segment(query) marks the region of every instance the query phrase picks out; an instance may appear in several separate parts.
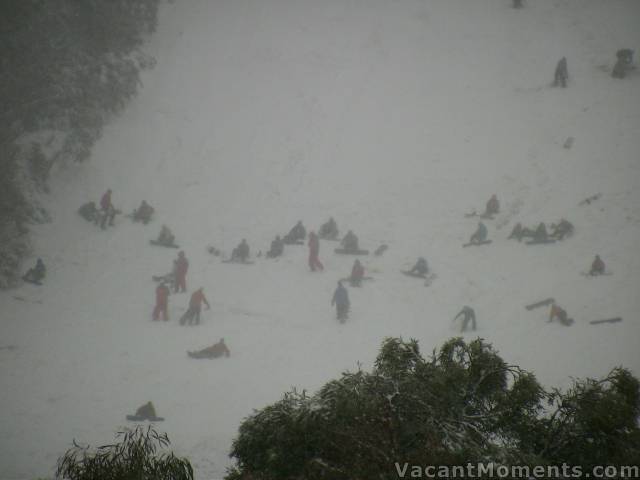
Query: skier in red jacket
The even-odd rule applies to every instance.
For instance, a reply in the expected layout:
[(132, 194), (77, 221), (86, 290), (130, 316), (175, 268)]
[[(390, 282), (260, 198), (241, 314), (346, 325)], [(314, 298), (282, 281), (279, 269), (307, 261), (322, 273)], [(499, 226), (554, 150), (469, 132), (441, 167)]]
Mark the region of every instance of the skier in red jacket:
[(109, 225), (113, 226), (114, 219), (116, 212), (111, 200), (112, 191), (108, 188), (101, 198), (100, 202), (101, 212), (101, 220), (100, 225), (102, 229), (105, 229), (107, 220), (109, 220)]
[(189, 263), (185, 256), (184, 251), (180, 251), (178, 254), (178, 258), (174, 261), (174, 272), (175, 280), (174, 293), (178, 293), (178, 291), (184, 293), (186, 290), (186, 275), (189, 267)]
[(167, 310), (168, 304), (168, 298), (170, 293), (169, 289), (164, 282), (161, 282), (156, 289), (156, 304), (153, 313), (153, 320), (155, 321), (159, 320), (161, 314), (164, 321), (168, 321), (169, 319)]
[(200, 315), (203, 302), (209, 310), (210, 306), (203, 292), (203, 287), (201, 287), (193, 293), (190, 299), (189, 307), (186, 313), (182, 316), (180, 320), (180, 324), (183, 325), (188, 322), (189, 325), (196, 324), (200, 324)]
[(356, 259), (352, 268), (351, 276), (350, 276), (349, 280), (352, 287), (357, 287), (361, 286), (362, 280), (364, 276), (364, 268), (358, 259)]
[(309, 259), (308, 261), (311, 271), (315, 271), (316, 267), (323, 271), (324, 267), (318, 258), (319, 250), (319, 240), (317, 235), (312, 231), (309, 235), (308, 245), (309, 247)]

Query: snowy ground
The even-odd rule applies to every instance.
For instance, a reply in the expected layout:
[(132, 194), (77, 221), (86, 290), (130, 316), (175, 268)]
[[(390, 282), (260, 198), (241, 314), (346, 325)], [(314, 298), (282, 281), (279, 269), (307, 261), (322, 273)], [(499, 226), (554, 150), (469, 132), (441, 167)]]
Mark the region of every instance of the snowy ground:
[[(466, 303), (477, 310), (480, 336), (493, 343), (506, 360), (534, 371), (547, 386), (566, 386), (572, 377), (601, 376), (617, 365), (627, 366), (640, 376), (639, 325), (640, 237), (640, 74), (618, 82), (608, 75), (617, 48), (640, 46), (640, 3), (633, 0), (529, 0), (523, 10), (513, 10), (508, 0), (302, 0), (191, 0), (163, 5), (160, 28), (148, 47), (158, 60), (157, 68), (145, 75), (142, 93), (97, 143), (91, 163), (57, 172), (47, 204), (55, 221), (35, 229), (36, 251), (50, 268), (45, 287), (29, 286), (0, 294), (0, 479), (18, 479), (52, 475), (56, 460), (74, 439), (95, 445), (109, 442), (127, 414), (152, 399), (177, 452), (192, 459), (199, 479), (221, 478), (230, 462), (227, 456), (241, 419), (294, 386), (314, 390), (346, 369), (369, 368), (384, 336), (417, 337), (425, 354), (458, 332), (450, 318)], [(353, 229), (365, 249), (388, 243), (384, 257), (366, 257), (363, 263), (375, 280), (351, 292), (352, 314), (347, 325), (336, 324), (329, 303), (337, 279), (349, 273), (353, 259), (335, 255), (330, 241), (320, 244), (325, 272), (310, 274), (306, 265), (307, 247), (286, 247), (284, 259), (258, 259), (253, 266), (226, 265), (204, 251), (209, 243), (228, 252), (245, 236), (254, 252), (267, 249), (275, 233), (285, 233), (299, 218), (313, 230), (332, 215), (342, 230)], [(200, 327), (180, 327), (176, 322), (189, 300), (186, 293), (170, 297), (171, 323), (151, 323), (154, 291), (151, 275), (167, 272), (177, 251), (148, 246), (163, 222), (171, 226), (191, 263), (187, 288), (203, 287), (213, 305)], [(130, 212), (144, 197), (157, 209), (156, 221), (145, 227), (119, 217), (116, 228), (101, 232), (75, 214), (80, 203), (97, 199), (110, 186), (116, 206)], [(516, 220), (526, 225), (557, 221), (564, 216), (577, 226), (574, 237), (555, 245), (530, 247), (505, 239)], [(488, 225), (493, 245), (462, 249), (477, 223), (462, 214), (482, 207), (492, 193), (497, 193), (504, 211)], [(577, 322), (570, 328), (544, 322), (548, 309), (525, 312), (523, 305), (553, 295)], [(228, 360), (194, 361), (184, 351), (208, 346), (224, 336), (233, 354)], [(430, 288), (398, 272), (424, 255), (438, 276)], [(568, 58), (570, 81), (567, 90), (548, 87), (558, 58)], [(580, 276), (598, 252), (615, 275), (595, 279)], [(621, 315), (623, 323), (591, 326), (589, 320)], [(591, 205), (578, 206), (579, 201), (598, 192), (603, 196)], [(572, 149), (561, 147), (568, 136), (576, 137)]]

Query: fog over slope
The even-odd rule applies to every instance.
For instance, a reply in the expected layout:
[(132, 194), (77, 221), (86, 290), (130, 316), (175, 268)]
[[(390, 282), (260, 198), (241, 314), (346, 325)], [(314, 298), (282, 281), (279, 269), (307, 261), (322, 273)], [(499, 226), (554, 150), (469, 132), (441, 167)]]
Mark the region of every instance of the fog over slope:
[[(152, 399), (176, 453), (191, 458), (198, 478), (221, 478), (230, 462), (227, 455), (242, 418), (278, 398), (292, 386), (314, 390), (346, 369), (370, 368), (384, 336), (415, 337), (426, 354), (459, 331), (451, 320), (464, 304), (475, 308), (480, 328), (466, 338), (481, 337), (494, 344), (505, 360), (534, 372), (545, 386), (566, 386), (572, 377), (601, 376), (619, 364), (639, 375), (640, 188), (640, 74), (619, 81), (609, 77), (617, 49), (640, 46), (639, 1), (531, 0), (515, 11), (507, 0), (371, 0), (231, 1), (192, 0), (162, 5), (159, 29), (147, 47), (159, 63), (144, 75), (142, 92), (121, 117), (105, 130), (89, 164), (56, 172), (47, 202), (54, 222), (35, 228), (35, 251), (49, 267), (44, 287), (27, 286), (0, 294), (0, 345), (17, 347), (0, 350), (0, 478), (14, 479), (48, 475), (73, 439), (96, 445), (108, 444), (128, 413)], [(213, 244), (227, 253), (244, 237), (254, 252), (265, 251), (274, 235), (286, 233), (300, 218), (311, 231), (332, 216), (343, 233), (352, 228), (364, 249), (389, 244), (383, 257), (365, 257), (365, 270), (376, 279), (350, 292), (352, 312), (346, 325), (336, 323), (330, 301), (337, 279), (348, 275), (354, 258), (333, 254), (334, 242), (321, 242), (322, 273), (309, 273), (306, 247), (286, 247), (283, 259), (259, 259), (251, 266), (223, 264), (204, 249)], [(177, 320), (188, 304), (188, 293), (170, 296), (171, 323), (151, 322), (155, 286), (150, 276), (169, 272), (176, 251), (148, 245), (164, 223), (172, 228), (191, 265), (187, 279), (189, 293), (201, 285), (213, 306), (198, 327), (179, 327)], [(111, 187), (115, 206), (129, 212), (145, 199), (157, 209), (154, 221), (145, 227), (118, 216), (115, 227), (102, 232), (75, 213), (80, 204), (98, 197)], [(577, 227), (573, 237), (553, 245), (527, 246), (506, 238), (514, 224), (551, 223), (565, 217)], [(492, 245), (462, 249), (478, 222), (463, 215), (483, 206), (493, 192), (500, 198), (503, 212), (487, 224)], [(576, 321), (572, 327), (546, 323), (547, 309), (525, 311), (523, 305), (548, 297), (554, 297)], [(192, 361), (184, 352), (213, 344), (224, 336), (232, 357), (213, 361)], [(430, 287), (399, 272), (424, 255), (438, 276)], [(570, 75), (567, 89), (550, 88), (555, 64), (566, 55)], [(614, 275), (597, 278), (580, 276), (598, 253)], [(625, 320), (617, 324), (590, 325), (588, 321), (619, 316)], [(580, 201), (600, 192), (601, 198), (581, 207)], [(576, 138), (571, 149), (562, 148), (569, 136)]]

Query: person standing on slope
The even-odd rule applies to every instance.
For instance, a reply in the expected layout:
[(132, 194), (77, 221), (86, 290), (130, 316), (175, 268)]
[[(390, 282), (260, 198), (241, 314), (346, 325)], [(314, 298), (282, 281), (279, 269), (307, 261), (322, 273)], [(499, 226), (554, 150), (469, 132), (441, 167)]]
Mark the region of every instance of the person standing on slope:
[(317, 267), (321, 272), (324, 268), (318, 257), (319, 253), (319, 241), (318, 237), (315, 232), (311, 231), (309, 235), (308, 245), (309, 249), (309, 254), (308, 263), (311, 271), (315, 271)]
[(188, 323), (190, 325), (196, 324), (197, 326), (200, 322), (200, 316), (203, 302), (206, 306), (208, 311), (211, 308), (203, 292), (203, 287), (201, 287), (193, 293), (190, 299), (188, 311), (181, 317), (180, 321), (180, 325), (184, 325)]
[(357, 258), (354, 262), (349, 280), (352, 287), (360, 287), (364, 276), (364, 268), (361, 263)]
[(471, 322), (473, 331), (477, 330), (476, 329), (476, 318), (474, 310), (468, 306), (464, 306), (460, 312), (454, 317), (454, 321), (455, 321), (462, 316), (463, 320), (461, 329), (461, 333), (467, 330), (467, 325)]
[(186, 292), (186, 275), (189, 267), (189, 263), (185, 256), (184, 250), (178, 253), (178, 258), (174, 262), (174, 276), (175, 280), (174, 293), (178, 293), (179, 291), (182, 293)]
[(558, 62), (555, 70), (553, 86), (555, 87), (560, 86), (564, 88), (567, 86), (568, 73), (567, 66), (567, 62), (566, 57), (562, 57)]
[(154, 321), (160, 320), (160, 316), (162, 313), (162, 318), (165, 322), (169, 320), (168, 313), (168, 299), (170, 292), (163, 280), (156, 289), (156, 304), (153, 313), (152, 317)]
[(112, 193), (112, 189), (108, 189), (103, 195), (100, 201), (101, 213), (101, 220), (100, 227), (104, 230), (106, 227), (106, 223), (109, 219), (109, 225), (113, 226), (114, 219), (116, 212), (111, 199)]
[(350, 306), (350, 303), (347, 289), (343, 285), (341, 281), (338, 281), (338, 286), (335, 291), (332, 299), (331, 306), (336, 305), (336, 318), (343, 324), (347, 318)]

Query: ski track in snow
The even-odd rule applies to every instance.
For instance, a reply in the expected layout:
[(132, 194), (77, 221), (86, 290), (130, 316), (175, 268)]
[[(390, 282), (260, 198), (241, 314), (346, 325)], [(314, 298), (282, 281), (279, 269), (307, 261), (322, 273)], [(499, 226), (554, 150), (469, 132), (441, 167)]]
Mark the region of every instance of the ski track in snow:
[[(49, 274), (43, 287), (28, 285), (0, 295), (0, 410), (0, 479), (51, 477), (57, 458), (76, 440), (94, 445), (108, 444), (128, 413), (152, 399), (177, 454), (189, 456), (199, 479), (221, 478), (231, 462), (227, 456), (241, 420), (294, 386), (313, 391), (346, 369), (370, 368), (384, 336), (416, 337), (425, 356), (459, 331), (451, 320), (465, 303), (476, 308), (479, 331), (463, 335), (488, 339), (507, 361), (533, 371), (545, 385), (563, 387), (574, 377), (601, 376), (619, 364), (640, 375), (637, 283), (640, 279), (640, 164), (640, 75), (616, 82), (598, 67), (612, 64), (616, 49), (640, 45), (639, 2), (582, 0), (530, 2), (518, 12), (503, 2), (336, 0), (214, 2), (194, 0), (185, 5), (162, 4), (159, 29), (148, 45), (159, 64), (143, 76), (144, 88), (125, 113), (106, 129), (89, 163), (56, 171), (46, 203), (55, 221), (34, 228), (35, 254), (44, 258)], [(330, 302), (336, 280), (349, 274), (353, 258), (333, 254), (334, 242), (321, 242), (322, 274), (307, 271), (307, 246), (287, 246), (281, 260), (258, 259), (253, 266), (225, 265), (204, 250), (212, 244), (228, 255), (241, 238), (247, 238), (254, 254), (300, 219), (313, 230), (331, 215), (343, 232), (352, 228), (366, 249), (390, 245), (382, 257), (364, 257), (365, 270), (376, 279), (350, 291), (352, 314), (346, 325), (337, 324)], [(177, 251), (148, 246), (163, 222), (171, 227), (190, 261), (188, 292), (202, 285), (212, 305), (199, 327), (180, 327), (176, 322), (188, 303), (189, 293), (170, 296), (171, 323), (149, 321), (155, 295), (151, 275), (168, 273)], [(116, 227), (102, 232), (76, 216), (78, 205), (98, 198), (110, 186), (116, 206), (129, 213), (144, 198), (156, 208), (156, 220), (144, 227), (119, 216)], [(555, 222), (564, 216), (577, 227), (573, 237), (557, 244), (529, 247), (506, 239), (514, 223)], [(496, 192), (504, 209), (488, 226), (492, 245), (461, 249), (478, 222), (463, 215), (482, 206)], [(577, 320), (571, 328), (546, 323), (547, 307), (526, 312), (523, 305), (552, 296)], [(213, 361), (187, 359), (186, 351), (207, 346), (224, 336), (232, 357)], [(430, 286), (399, 273), (423, 255), (438, 276)], [(547, 87), (558, 58), (567, 56), (570, 78), (567, 90)], [(598, 252), (615, 275), (599, 278), (580, 276)], [(623, 316), (620, 324), (588, 325), (591, 319)], [(603, 196), (588, 206), (577, 203), (597, 192)], [(561, 147), (568, 136), (576, 137), (571, 149)]]

